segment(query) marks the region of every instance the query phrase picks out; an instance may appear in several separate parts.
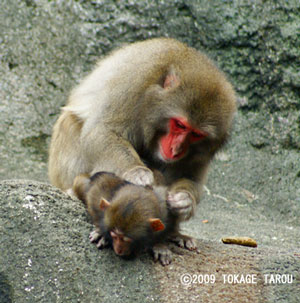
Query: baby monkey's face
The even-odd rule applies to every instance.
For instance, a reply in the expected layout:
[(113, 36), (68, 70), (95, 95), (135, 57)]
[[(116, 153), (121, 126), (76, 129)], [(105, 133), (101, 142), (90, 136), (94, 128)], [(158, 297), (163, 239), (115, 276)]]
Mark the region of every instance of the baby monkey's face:
[(112, 239), (112, 243), (113, 249), (116, 254), (120, 256), (127, 256), (131, 255), (132, 252), (131, 245), (134, 240), (132, 238), (128, 237), (120, 230), (116, 228), (109, 232)]

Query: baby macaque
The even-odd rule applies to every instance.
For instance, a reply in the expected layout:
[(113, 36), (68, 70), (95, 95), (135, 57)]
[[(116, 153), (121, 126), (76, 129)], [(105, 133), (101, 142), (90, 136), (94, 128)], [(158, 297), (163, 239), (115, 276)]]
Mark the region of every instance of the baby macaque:
[(178, 218), (168, 210), (166, 202), (166, 190), (162, 187), (158, 187), (153, 190), (149, 187), (145, 187), (133, 184), (118, 177), (114, 173), (99, 172), (90, 177), (85, 174), (80, 175), (75, 178), (73, 188), (74, 194), (86, 204), (89, 213), (96, 228), (90, 235), (91, 242), (96, 242), (98, 248), (103, 248), (107, 246), (112, 246), (115, 253), (120, 256), (129, 256), (137, 252), (142, 249), (152, 249), (155, 260), (160, 260), (162, 265), (168, 265), (172, 259), (171, 251), (166, 247), (166, 241), (169, 237), (181, 246), (185, 246), (191, 250), (197, 248), (193, 239), (182, 235), (178, 232)]

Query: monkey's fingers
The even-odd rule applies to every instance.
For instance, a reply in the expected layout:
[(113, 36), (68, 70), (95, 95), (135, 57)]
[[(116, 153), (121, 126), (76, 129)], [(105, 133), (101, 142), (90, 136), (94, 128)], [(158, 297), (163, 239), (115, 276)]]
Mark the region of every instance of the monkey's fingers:
[(97, 248), (101, 249), (107, 247), (109, 243), (105, 238), (106, 237), (101, 237), (101, 238), (96, 245), (97, 247)]
[(137, 166), (132, 169), (124, 173), (123, 178), (130, 182), (131, 182), (137, 185), (141, 185), (144, 186), (149, 185), (153, 185), (154, 181), (154, 176), (151, 170), (146, 167), (141, 166)]
[(169, 265), (171, 263), (172, 259), (173, 258), (168, 255), (161, 255), (160, 258), (160, 263), (164, 266)]
[(183, 248), (185, 247), (184, 242), (185, 241), (181, 238), (177, 236), (173, 237), (172, 238), (171, 236), (170, 241), (176, 243), (179, 247)]
[(178, 233), (178, 234), (169, 238), (170, 240), (171, 241), (177, 244), (179, 247), (188, 249), (189, 250), (194, 250), (198, 252), (197, 244), (196, 243), (195, 239), (194, 239), (191, 237)]
[(191, 238), (187, 240), (186, 239), (185, 246), (188, 250), (192, 250), (198, 252), (199, 252), (195, 239)]
[(154, 245), (152, 249), (154, 257), (154, 261), (158, 261), (158, 259), (163, 266), (168, 265), (171, 263), (172, 259), (172, 252), (168, 249), (166, 245), (160, 243), (155, 245)]
[(98, 241), (101, 236), (101, 234), (96, 230), (95, 230), (91, 232), (89, 236), (90, 242), (93, 242), (91, 243)]
[(193, 201), (189, 193), (187, 192), (176, 192), (174, 193), (169, 193), (168, 196), (167, 200), (169, 205), (172, 207), (181, 209), (184, 208), (190, 207), (192, 205)]

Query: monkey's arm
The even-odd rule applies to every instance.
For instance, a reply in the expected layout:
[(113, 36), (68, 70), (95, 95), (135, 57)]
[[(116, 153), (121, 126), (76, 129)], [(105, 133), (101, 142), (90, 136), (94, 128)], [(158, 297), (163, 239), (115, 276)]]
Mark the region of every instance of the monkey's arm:
[(111, 171), (131, 182), (140, 185), (153, 185), (154, 179), (152, 171), (145, 166), (132, 145), (129, 141), (112, 131), (106, 130), (105, 132), (94, 129), (85, 136), (82, 140), (87, 159), (89, 159), (92, 166), (92, 174), (98, 171)]

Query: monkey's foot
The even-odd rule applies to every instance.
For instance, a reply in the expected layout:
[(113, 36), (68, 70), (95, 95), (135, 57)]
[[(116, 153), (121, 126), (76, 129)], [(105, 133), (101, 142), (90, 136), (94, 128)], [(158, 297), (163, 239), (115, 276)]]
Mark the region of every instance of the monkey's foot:
[(172, 253), (165, 244), (159, 243), (157, 244), (155, 244), (152, 249), (154, 255), (154, 259), (156, 262), (158, 259), (163, 266), (168, 265), (171, 263), (172, 259)]
[(193, 207), (195, 203), (195, 202), (192, 196), (189, 192), (185, 191), (179, 191), (177, 192), (170, 192), (168, 193), (167, 202), (170, 208), (171, 212), (179, 216), (180, 220), (181, 222), (190, 218), (193, 212)]
[(128, 171), (123, 174), (123, 178), (130, 182), (131, 182), (137, 185), (143, 185), (141, 186), (152, 185), (154, 182), (154, 177), (152, 171), (146, 167), (141, 166), (137, 166)]
[(174, 235), (169, 237), (169, 240), (172, 242), (176, 243), (179, 247), (188, 249), (189, 250), (194, 250), (198, 252), (197, 244), (196, 243), (195, 239), (194, 239), (191, 237), (178, 233)]

